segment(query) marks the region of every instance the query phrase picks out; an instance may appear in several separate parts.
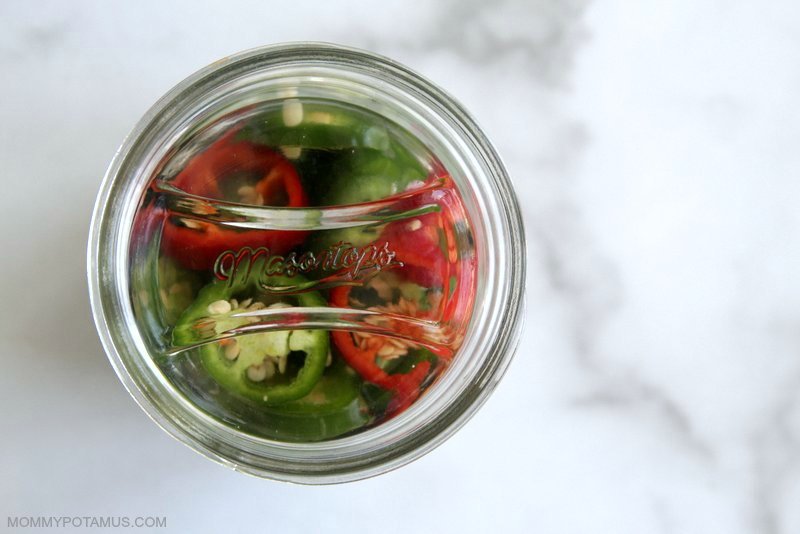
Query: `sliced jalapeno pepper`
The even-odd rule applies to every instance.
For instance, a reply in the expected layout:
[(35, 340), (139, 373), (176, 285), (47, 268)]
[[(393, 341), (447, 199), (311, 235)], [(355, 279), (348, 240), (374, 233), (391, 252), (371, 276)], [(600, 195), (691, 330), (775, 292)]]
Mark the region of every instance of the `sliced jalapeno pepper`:
[[(328, 102), (301, 102), (288, 99), (281, 109), (259, 117), (239, 133), (239, 139), (271, 146), (281, 146), (291, 157), (303, 180), (313, 177), (309, 193), (314, 204), (322, 206), (340, 206), (380, 200), (403, 192), (414, 183), (422, 183), (429, 173), (427, 165), (414, 156), (411, 150), (398, 140), (393, 132), (396, 127), (384, 119), (350, 109), (346, 110), (333, 106)], [(374, 240), (380, 232), (382, 225), (372, 225), (321, 232), (315, 239), (316, 245), (323, 249), (340, 241), (362, 246)], [(324, 176), (318, 177), (320, 156), (326, 158), (332, 154), (337, 155), (324, 170)]]
[(173, 332), (173, 344), (178, 347), (207, 342), (198, 348), (204, 367), (217, 383), (233, 394), (266, 406), (276, 405), (299, 399), (309, 394), (321, 378), (329, 357), (329, 336), (325, 330), (284, 330), (249, 333), (241, 329), (261, 320), (261, 311), (270, 308), (313, 307), (326, 305), (324, 300), (316, 291), (278, 298), (259, 289), (259, 282), (275, 286), (284, 286), (297, 283), (299, 278), (273, 277), (259, 279), (253, 277), (244, 281), (214, 281), (200, 290), (197, 297), (180, 318)]
[(337, 437), (362, 427), (373, 421), (367, 406), (360, 393), (363, 382), (359, 376), (341, 360), (336, 360), (310, 392), (302, 398), (273, 407), (265, 408), (264, 413), (269, 417), (267, 428), (271, 438), (295, 441), (320, 441)]
[(262, 114), (240, 131), (238, 138), (270, 146), (299, 148), (301, 150), (316, 149), (325, 151), (358, 148), (384, 149), (388, 147), (389, 139), (385, 119), (351, 109), (346, 110), (335, 106), (328, 102), (299, 101), (295, 99), (287, 99), (280, 108)]
[[(384, 199), (405, 191), (413, 184), (422, 184), (427, 177), (421, 163), (417, 161), (404, 149), (397, 145), (390, 153), (364, 149), (354, 153), (342, 155), (334, 166), (334, 179), (327, 194), (320, 200), (323, 205), (349, 205)], [(377, 239), (384, 225), (376, 224), (321, 232), (315, 237), (319, 248), (325, 248), (341, 241), (357, 246), (363, 246)]]

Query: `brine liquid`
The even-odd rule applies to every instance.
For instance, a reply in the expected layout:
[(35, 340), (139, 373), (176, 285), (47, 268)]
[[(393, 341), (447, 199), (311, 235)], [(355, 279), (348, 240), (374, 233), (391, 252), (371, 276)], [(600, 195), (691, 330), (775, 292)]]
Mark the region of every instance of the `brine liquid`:
[(250, 434), (283, 441), (322, 441), (357, 433), (401, 414), (421, 398), (459, 355), (473, 304), (476, 264), (470, 224), (454, 182), (440, 162), (411, 133), (369, 111), (324, 100), (290, 98), (249, 107), (196, 130), (175, 147), (146, 192), (135, 217), (131, 250), (131, 288), (135, 315), (154, 361), (177, 390), (208, 414)]

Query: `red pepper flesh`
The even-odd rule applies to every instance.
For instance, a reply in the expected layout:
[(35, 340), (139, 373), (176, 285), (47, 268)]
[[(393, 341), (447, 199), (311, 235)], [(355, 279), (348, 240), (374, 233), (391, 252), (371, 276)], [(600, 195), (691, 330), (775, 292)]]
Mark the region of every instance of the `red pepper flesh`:
[[(176, 187), (190, 194), (212, 199), (226, 200), (222, 186), (226, 180), (245, 174), (258, 177), (252, 187), (260, 205), (291, 207), (300, 207), (308, 205), (308, 199), (293, 165), (280, 154), (266, 147), (245, 141), (235, 141), (232, 134), (228, 134), (213, 144), (190, 161), (171, 183)], [(172, 216), (167, 219), (162, 237), (163, 250), (187, 268), (198, 270), (212, 269), (218, 256), (226, 250), (238, 250), (244, 246), (267, 247), (276, 254), (280, 254), (301, 243), (307, 232), (266, 230), (244, 230), (231, 228), (210, 222), (192, 219), (181, 221)]]

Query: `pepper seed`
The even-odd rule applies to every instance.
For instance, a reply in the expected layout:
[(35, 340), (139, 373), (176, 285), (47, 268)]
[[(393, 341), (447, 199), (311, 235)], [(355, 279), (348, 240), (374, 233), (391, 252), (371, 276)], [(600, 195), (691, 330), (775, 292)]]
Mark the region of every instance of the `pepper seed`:
[(287, 159), (294, 160), (298, 159), (302, 153), (302, 146), (281, 146), (280, 149), (283, 154)]
[(224, 340), (228, 342), (223, 343), (223, 353), (226, 359), (232, 361), (236, 359), (239, 355), (241, 351), (241, 348), (236, 340), (232, 339), (233, 340)]
[(303, 119), (303, 104), (297, 99), (288, 99), (284, 101), (282, 112), (284, 124), (288, 127), (293, 127), (299, 125)]
[(243, 203), (248, 203), (252, 204), (256, 199), (257, 194), (255, 188), (249, 185), (242, 185), (237, 191), (237, 193)]
[(252, 365), (247, 368), (246, 375), (248, 379), (254, 382), (259, 382), (264, 381), (267, 377), (267, 371), (266, 367), (263, 363), (258, 365)]
[(387, 281), (380, 277), (375, 277), (370, 281), (369, 286), (376, 291), (379, 297), (385, 300), (389, 300), (392, 295), (392, 288), (387, 282)]
[(232, 310), (231, 305), (227, 300), (217, 300), (208, 305), (207, 310), (211, 315), (219, 315), (228, 313)]
[(377, 352), (377, 355), (382, 357), (397, 356), (397, 349), (394, 345), (387, 343), (382, 346)]

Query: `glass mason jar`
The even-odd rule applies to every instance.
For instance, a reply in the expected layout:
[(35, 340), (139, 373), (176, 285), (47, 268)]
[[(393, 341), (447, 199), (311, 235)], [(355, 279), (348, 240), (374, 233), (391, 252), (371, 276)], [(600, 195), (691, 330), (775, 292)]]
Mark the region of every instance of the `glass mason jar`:
[(434, 448), (464, 424), (487, 398), (506, 369), (520, 336), (525, 250), (522, 222), (514, 191), (496, 152), (468, 113), (441, 89), (395, 62), (366, 52), (323, 44), (291, 44), (255, 49), (221, 60), (189, 77), (158, 101), (133, 129), (112, 161), (97, 200), (90, 233), (88, 265), (92, 311), (107, 354), (123, 384), (148, 415), (172, 436), (213, 460), (256, 476), (301, 483), (335, 483), (373, 476), (404, 465)]

